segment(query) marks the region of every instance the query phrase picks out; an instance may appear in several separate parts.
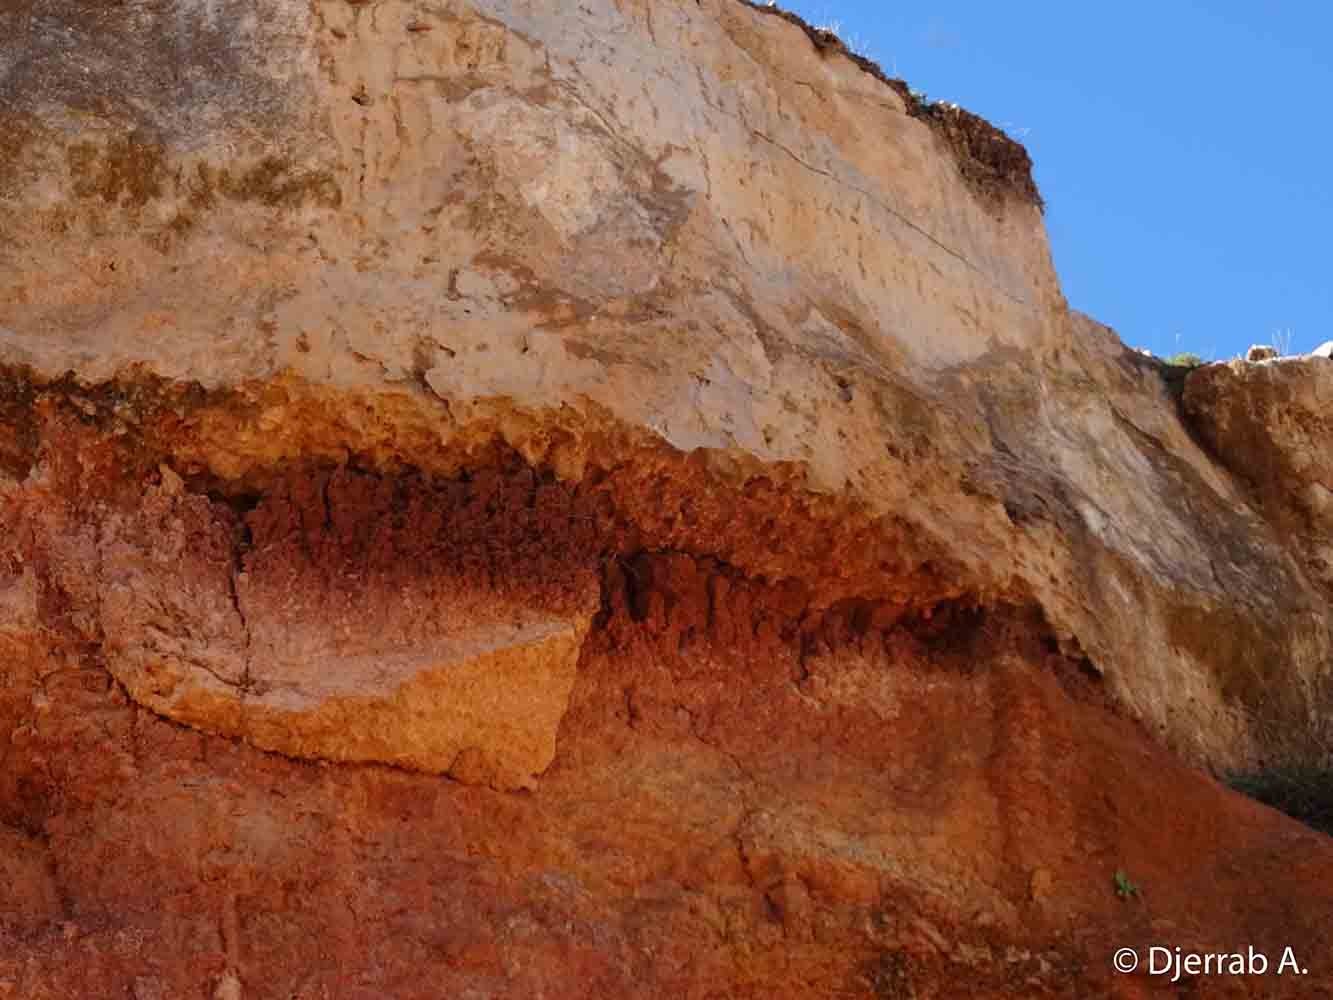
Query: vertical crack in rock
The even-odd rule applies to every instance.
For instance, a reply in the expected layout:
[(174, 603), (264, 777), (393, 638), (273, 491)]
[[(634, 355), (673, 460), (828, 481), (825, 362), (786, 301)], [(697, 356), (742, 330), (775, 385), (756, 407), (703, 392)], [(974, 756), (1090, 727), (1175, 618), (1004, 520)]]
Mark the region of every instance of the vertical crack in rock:
[[(530, 582), (516, 579), (523, 558), (492, 551), (487, 529), (489, 506), (468, 495), (468, 483), (438, 486), (409, 479), (339, 469), (294, 469), (278, 476), (252, 509), (230, 520), (227, 573), (219, 583), (239, 622), (236, 640), (245, 669), (222, 690), (203, 677), (176, 676), (170, 691), (155, 691), (133, 681), (157, 668), (153, 651), (126, 649), (111, 664), (152, 707), (189, 724), (233, 735), (289, 756), (382, 762), (503, 787), (524, 787), (549, 764), (582, 640), (595, 609), (592, 575), (562, 582), (540, 574)], [(140, 594), (174, 586), (170, 578), (136, 579), (131, 588)], [(187, 637), (198, 629), (185, 620), (181, 629)]]
[(202, 674), (213, 696), (223, 696), (244, 683), (243, 645), (236, 634), (241, 623), (231, 592), (234, 552), (231, 525), (220, 521), (209, 499), (187, 493), (179, 476), (163, 466), (159, 485), (147, 488), (140, 508), (132, 511), (108, 509), (99, 527), (97, 586), (100, 628), (109, 663), (125, 657), (138, 666), (132, 675), (119, 676), (139, 699), (175, 699), (181, 681)]
[(244, 642), (242, 682), (239, 686), (242, 699), (253, 688), (253, 680), (251, 658), (251, 639), (249, 623), (239, 590), (238, 581), (244, 574), (244, 559), (249, 547), (250, 532), (241, 515), (236, 529), (240, 537), (234, 547), (231, 571), (228, 577), (230, 596), (242, 629)]

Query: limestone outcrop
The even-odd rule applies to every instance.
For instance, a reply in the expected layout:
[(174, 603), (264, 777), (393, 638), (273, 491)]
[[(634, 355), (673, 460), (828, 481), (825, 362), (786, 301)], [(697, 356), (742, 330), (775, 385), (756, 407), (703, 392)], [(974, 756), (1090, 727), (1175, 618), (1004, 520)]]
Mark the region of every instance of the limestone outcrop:
[[(279, 996), (955, 996), (1140, 996), (1155, 983), (1110, 972), (1116, 946), (1297, 950), (1315, 977), (1238, 985), (1252, 995), (1308, 996), (1330, 946), (1333, 858), (1325, 839), (1225, 790), (1205, 773), (1309, 754), (1325, 711), (1331, 631), (1326, 579), (1290, 527), (1313, 534), (1314, 444), (1264, 451), (1285, 419), (1317, 435), (1319, 392), (1286, 362), (1193, 373), (1184, 390), (1196, 440), (1158, 366), (1064, 303), (1023, 148), (964, 110), (922, 102), (799, 18), (734, 0), (188, 1), (83, 5), (27, 0), (0, 9), (0, 832), (1, 869), (22, 889), (0, 909), (0, 993)], [(1116, 871), (1145, 886), (1142, 899), (1116, 896)]]

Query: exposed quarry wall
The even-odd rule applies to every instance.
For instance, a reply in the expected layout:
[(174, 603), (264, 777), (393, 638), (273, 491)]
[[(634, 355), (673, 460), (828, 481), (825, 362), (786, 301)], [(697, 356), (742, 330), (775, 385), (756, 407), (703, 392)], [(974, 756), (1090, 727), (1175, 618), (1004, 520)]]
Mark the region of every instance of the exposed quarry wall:
[[(0, 432), (6, 661), (0, 818), (17, 891), (0, 924), (34, 960), (0, 968), (27, 995), (67, 995), (82, 981), (161, 995), (213, 987), (261, 996), (481, 994), (766, 995), (795, 981), (809, 995), (1006, 995), (1113, 988), (1107, 957), (1172, 923), (1182, 946), (1254, 938), (1327, 954), (1329, 891), (1310, 888), (1299, 911), (1246, 898), (1245, 885), (1329, 885), (1327, 847), (1195, 772), (1306, 754), (1321, 732), (1330, 624), (1323, 577), (1207, 429), (1196, 442), (1154, 365), (1063, 302), (1023, 150), (965, 111), (927, 107), (802, 23), (733, 0), (404, 3), (190, 0), (83, 8), (34, 0), (0, 10)], [(1185, 400), (1196, 426), (1230, 426), (1225, 402), (1190, 383)], [(1152, 887), (1150, 909), (1118, 899), (1106, 882), (1123, 866)]]

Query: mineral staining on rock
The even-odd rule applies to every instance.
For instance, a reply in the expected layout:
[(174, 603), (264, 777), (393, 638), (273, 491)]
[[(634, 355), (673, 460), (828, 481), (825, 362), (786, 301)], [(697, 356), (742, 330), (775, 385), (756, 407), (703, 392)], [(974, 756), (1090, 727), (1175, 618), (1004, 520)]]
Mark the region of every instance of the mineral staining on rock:
[[(354, 594), (344, 595), (350, 614), (334, 617), (327, 605), (297, 608), (248, 573), (231, 580), (239, 607), (252, 609), (228, 623), (245, 635), (217, 636), (191, 560), (159, 562), (157, 572), (135, 572), (126, 546), (113, 543), (102, 550), (107, 565), (116, 567), (102, 601), (104, 628), (108, 635), (108, 668), (140, 702), (169, 717), (224, 735), (240, 736), (262, 748), (302, 757), (385, 763), (509, 787), (526, 787), (554, 758), (556, 729), (564, 713), (590, 614), (558, 620), (521, 606), (509, 607), (485, 593), (455, 603), (425, 591), (395, 590), (394, 597), (434, 620), (437, 627), (406, 637), (383, 633), (386, 623), (365, 613)], [(226, 602), (228, 591), (215, 588), (209, 598)]]
[(25, 995), (485, 995), (957, 995), (1100, 995), (1117, 988), (1107, 957), (1147, 927), (1107, 889), (1110, 872), (1131, 870), (1177, 943), (1329, 952), (1331, 860), (1323, 843), (1193, 771), (1303, 754), (1316, 737), (1331, 651), (1320, 463), (1308, 453), (1322, 382), (1281, 362), (1190, 374), (1184, 397), (1201, 449), (1156, 366), (1063, 302), (1023, 149), (962, 110), (925, 104), (800, 20), (729, 0), (399, 2), (178, 0), (73, 7), (34, 0), (0, 9), (0, 794), (0, 868), (17, 888), (0, 913), (0, 982)]
[(585, 574), (583, 592), (525, 602), (513, 582), (497, 590), (494, 564), (473, 559), (457, 544), (462, 526), (429, 503), (429, 492), (396, 491), (379, 479), (345, 472), (295, 480), (239, 518), (228, 506), (185, 491), (179, 476), (164, 467), (161, 486), (150, 488), (135, 511), (106, 519), (99, 548), (100, 618), (109, 670), (139, 702), (171, 718), (293, 756), (357, 762), (380, 762), (508, 788), (528, 787), (555, 755), (556, 730), (565, 712), (583, 639), (597, 604), (597, 581)]
[[(1058, 287), (1022, 148), (961, 112), (928, 109), (799, 25), (729, 0), (690, 5), (600, 0), (571, 7), (504, 1), (434, 6), (269, 0), (245, 14), (223, 52), (206, 5), (148, 6), (106, 30), (179, 33), (180, 52), (124, 39), (135, 60), (162, 76), (219, 71), (209, 84), (158, 93), (126, 79), (99, 41), (94, 60), (126, 103), (88, 118), (49, 110), (86, 92), (57, 67), (11, 72), (3, 85), (27, 125), (4, 150), (8, 193), (0, 201), (0, 337), (6, 358), (52, 380), (71, 370), (90, 385), (137, 370), (223, 392), (290, 379), (348, 398), (407, 390), (435, 408), (399, 431), (430, 448), (432, 419), (476, 437), (559, 415), (555, 440), (531, 430), (528, 454), (575, 482), (589, 456), (614, 465), (607, 432), (644, 434), (735, 479), (797, 479), (810, 493), (846, 498), (873, 522), (903, 524), (938, 563), (954, 566), (958, 590), (1039, 602), (1067, 648), (1081, 648), (1122, 701), (1186, 755), (1222, 768), (1260, 757), (1290, 729), (1250, 725), (1252, 684), (1235, 684), (1211, 665), (1208, 636), (1222, 624), (1266, 620), (1275, 604), (1298, 610), (1289, 634), (1246, 628), (1253, 658), (1310, 677), (1331, 646), (1278, 538), (1261, 526), (1180, 426), (1157, 378), (1126, 364), (1115, 336), (1068, 312)], [(278, 407), (241, 441), (217, 442), (207, 459), (223, 479), (248, 463), (297, 459), (305, 448)], [(364, 437), (374, 417), (348, 402), (340, 433)], [(38, 20), (59, 52), (83, 38)], [(1293, 693), (1279, 713), (1307, 717), (1312, 706)], [(353, 447), (330, 436), (319, 447), (332, 462)]]

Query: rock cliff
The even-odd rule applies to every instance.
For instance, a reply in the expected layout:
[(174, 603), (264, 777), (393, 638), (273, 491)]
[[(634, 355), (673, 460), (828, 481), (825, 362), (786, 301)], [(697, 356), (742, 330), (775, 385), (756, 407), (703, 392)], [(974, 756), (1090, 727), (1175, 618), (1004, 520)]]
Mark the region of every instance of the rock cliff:
[(1219, 460), (1248, 489), (1255, 504), (1302, 561), (1312, 579), (1328, 594), (1333, 586), (1333, 467), (1322, 439), (1329, 431), (1330, 404), (1333, 400), (1333, 367), (1325, 357), (1311, 356), (1257, 364), (1231, 363), (1205, 366), (1193, 372), (1184, 384), (1183, 404), (1188, 421)]
[[(1326, 839), (1221, 788), (1206, 772), (1308, 756), (1323, 737), (1330, 638), (1327, 571), (1317, 465), (1276, 456), (1259, 425), (1317, 427), (1301, 408), (1264, 418), (1213, 368), (1190, 376), (1182, 416), (1156, 365), (1063, 302), (1024, 150), (964, 110), (929, 105), (796, 18), (735, 0), (163, 1), (85, 5), (23, 0), (0, 9), (0, 639), (0, 869), (15, 888), (0, 904), (0, 993), (255, 996), (1140, 996), (1165, 983), (1111, 972), (1116, 947), (1296, 951), (1309, 976), (1192, 980), (1200, 995), (1314, 995), (1329, 988), (1333, 858)], [(1117, 896), (1116, 871), (1143, 887)]]

